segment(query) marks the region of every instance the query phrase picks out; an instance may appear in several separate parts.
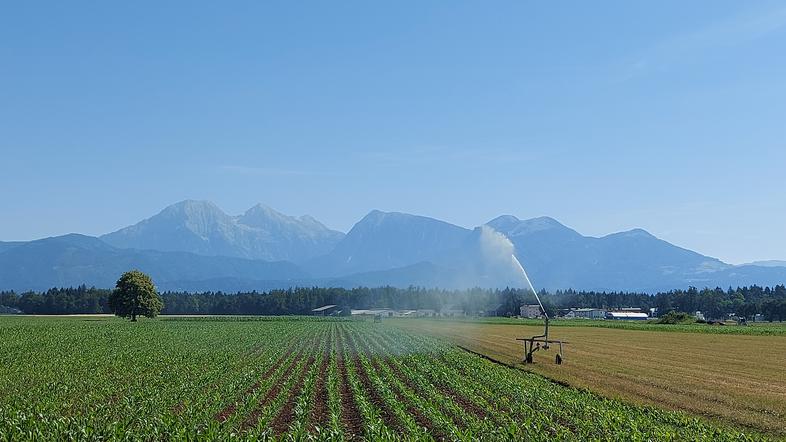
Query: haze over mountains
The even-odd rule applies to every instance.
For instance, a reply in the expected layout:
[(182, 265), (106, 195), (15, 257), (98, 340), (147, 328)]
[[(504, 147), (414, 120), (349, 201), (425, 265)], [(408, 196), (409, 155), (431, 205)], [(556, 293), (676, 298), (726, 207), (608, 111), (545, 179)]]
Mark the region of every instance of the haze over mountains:
[(525, 287), (521, 273), (513, 266), (508, 239), (538, 289), (634, 290), (651, 292), (689, 286), (772, 285), (786, 282), (786, 267), (770, 262), (759, 265), (733, 266), (661, 240), (639, 228), (598, 238), (584, 236), (549, 217), (522, 220), (509, 215), (499, 216), (480, 228), (468, 229), (431, 218), (394, 212), (371, 211), (346, 234), (329, 229), (310, 216), (290, 217), (260, 204), (237, 216), (228, 215), (210, 201), (185, 201), (169, 206), (153, 217), (98, 238), (74, 234), (26, 242), (0, 242), (0, 290), (43, 290), (55, 286), (92, 285), (109, 288), (123, 271), (134, 268), (150, 273), (161, 290), (214, 291), (264, 290), (309, 285), (353, 287), (386, 285), (454, 288), (481, 287)]

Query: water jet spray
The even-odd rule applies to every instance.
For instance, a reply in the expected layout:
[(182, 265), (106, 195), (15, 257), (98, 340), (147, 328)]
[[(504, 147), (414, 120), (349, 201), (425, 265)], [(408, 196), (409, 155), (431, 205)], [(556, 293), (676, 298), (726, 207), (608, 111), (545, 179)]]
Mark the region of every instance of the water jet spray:
[[(488, 226), (479, 227), (480, 249), (485, 259), (492, 263), (494, 268), (503, 269), (508, 269), (508, 264), (512, 266), (523, 279), (536, 298), (540, 309), (540, 314), (544, 319), (545, 325), (543, 334), (525, 338), (517, 338), (518, 341), (524, 341), (524, 363), (533, 363), (533, 353), (541, 349), (548, 350), (551, 344), (559, 344), (559, 352), (556, 356), (555, 362), (561, 365), (563, 357), (563, 345), (566, 341), (549, 339), (549, 325), (550, 319), (537, 292), (532, 284), (526, 271), (515, 255), (515, 247), (509, 238)], [(506, 279), (511, 275), (506, 274)]]

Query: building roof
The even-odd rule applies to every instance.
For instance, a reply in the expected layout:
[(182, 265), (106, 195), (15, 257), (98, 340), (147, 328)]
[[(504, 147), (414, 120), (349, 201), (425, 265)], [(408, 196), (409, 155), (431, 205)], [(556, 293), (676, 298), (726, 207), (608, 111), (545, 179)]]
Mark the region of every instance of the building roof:
[(621, 317), (638, 318), (645, 318), (649, 316), (645, 313), (637, 312), (607, 312), (607, 315), (609, 315), (613, 317), (618, 317), (623, 318)]
[(312, 310), (312, 312), (320, 312), (328, 310), (332, 308), (336, 307), (336, 305), (324, 305), (326, 306), (319, 307)]
[(394, 311), (388, 308), (378, 308), (374, 309), (351, 309), (351, 315), (374, 315), (388, 313)]

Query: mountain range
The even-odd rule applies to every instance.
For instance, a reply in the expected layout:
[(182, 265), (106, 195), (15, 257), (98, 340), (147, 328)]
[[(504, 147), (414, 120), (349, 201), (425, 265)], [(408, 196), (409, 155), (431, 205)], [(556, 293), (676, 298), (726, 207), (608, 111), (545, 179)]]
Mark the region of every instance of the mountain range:
[(395, 212), (372, 211), (345, 233), (329, 229), (311, 216), (291, 217), (259, 204), (239, 216), (228, 215), (211, 202), (190, 200), (171, 205), (155, 215), (126, 228), (97, 237), (74, 234), (25, 242), (0, 242), (0, 290), (44, 290), (51, 287), (81, 285), (111, 287), (122, 272), (135, 267), (150, 274), (161, 290), (206, 291), (244, 291), (312, 285), (345, 287), (390, 285), (450, 288), (528, 286), (512, 255), (523, 264), (537, 289), (629, 290), (650, 292), (695, 286), (775, 285), (786, 282), (786, 266), (781, 262), (766, 262), (737, 266), (668, 243), (639, 228), (602, 237), (585, 236), (549, 217), (522, 220), (510, 215), (500, 216), (472, 230), (431, 218)]
[(310, 216), (293, 217), (287, 216), (259, 203), (239, 216), (229, 216), (214, 204), (206, 201), (183, 201), (166, 208), (156, 215), (126, 228), (101, 236), (102, 241), (118, 248), (127, 248), (185, 252), (210, 256), (222, 256), (273, 261), (285, 260), (297, 263), (330, 252), (344, 237), (343, 233), (329, 229)]

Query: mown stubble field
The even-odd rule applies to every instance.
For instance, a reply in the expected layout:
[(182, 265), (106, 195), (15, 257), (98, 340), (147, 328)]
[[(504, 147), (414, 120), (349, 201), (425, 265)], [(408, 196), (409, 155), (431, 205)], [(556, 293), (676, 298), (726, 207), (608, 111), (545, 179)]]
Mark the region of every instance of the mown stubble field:
[(554, 364), (555, 348), (535, 354), (535, 364), (527, 366), (519, 363), (523, 354), (522, 343), (514, 339), (540, 334), (543, 326), (418, 319), (402, 319), (389, 322), (409, 331), (447, 338), (453, 342), (472, 350), (568, 384), (607, 396), (637, 403), (684, 411), (719, 421), (747, 427), (782, 437), (786, 437), (786, 336), (759, 336), (661, 331), (646, 331), (590, 327), (551, 327), (552, 338), (567, 340), (565, 363), (560, 366)]

